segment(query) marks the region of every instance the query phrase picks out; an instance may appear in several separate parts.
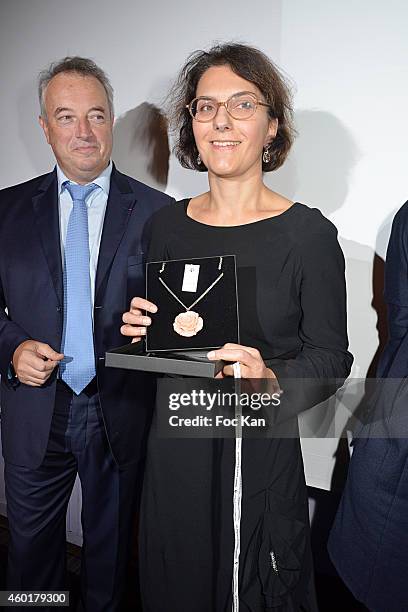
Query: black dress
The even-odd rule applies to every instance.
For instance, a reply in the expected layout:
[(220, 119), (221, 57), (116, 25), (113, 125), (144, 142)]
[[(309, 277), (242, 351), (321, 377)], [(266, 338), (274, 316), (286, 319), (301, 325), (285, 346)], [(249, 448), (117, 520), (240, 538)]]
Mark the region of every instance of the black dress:
[[(199, 223), (187, 216), (188, 199), (160, 211), (153, 221), (150, 261), (236, 254), (241, 344), (258, 348), (266, 362), (278, 377), (346, 378), (353, 358), (347, 350), (344, 262), (335, 227), (319, 211), (297, 203), (278, 216), (240, 226), (220, 227)], [(156, 417), (150, 433), (141, 513), (140, 553), (141, 581), (144, 612), (228, 612), (232, 605), (232, 573), (234, 542), (232, 511), (235, 448), (233, 439), (166, 439), (158, 436)], [(240, 566), (240, 612), (316, 610), (310, 545), (307, 496), (299, 439), (244, 439), (242, 450), (242, 479), (243, 483)], [(271, 563), (271, 550), (277, 563)]]

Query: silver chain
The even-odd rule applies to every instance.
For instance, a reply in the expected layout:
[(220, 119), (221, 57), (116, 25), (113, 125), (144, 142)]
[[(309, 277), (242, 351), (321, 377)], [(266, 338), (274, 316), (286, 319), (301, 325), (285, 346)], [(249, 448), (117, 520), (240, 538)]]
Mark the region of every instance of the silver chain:
[(186, 306), (178, 297), (168, 286), (159, 275), (159, 280), (169, 293), (184, 307), (187, 312), (189, 311), (205, 297), (211, 290), (221, 279), (224, 275), (223, 271), (215, 280), (190, 306)]

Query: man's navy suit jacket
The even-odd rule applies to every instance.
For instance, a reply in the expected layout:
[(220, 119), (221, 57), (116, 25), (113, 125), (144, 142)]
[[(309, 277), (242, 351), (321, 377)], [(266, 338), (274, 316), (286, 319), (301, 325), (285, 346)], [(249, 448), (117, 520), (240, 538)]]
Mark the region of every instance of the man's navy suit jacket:
[(385, 272), (385, 299), (388, 311), (388, 340), (378, 366), (377, 377), (384, 380), (378, 385), (379, 391), (371, 402), (372, 415), (367, 415), (367, 420), (355, 441), (346, 484), (329, 540), (329, 553), (341, 576), (356, 597), (371, 610), (390, 612), (408, 610), (408, 549), (407, 545), (408, 519), (408, 338), (408, 201), (395, 216), (387, 252)]
[[(44, 386), (37, 388), (22, 384), (14, 387), (7, 380), (10, 362), (17, 346), (29, 338), (49, 344), (55, 350), (60, 351), (63, 325), (63, 284), (56, 170), (50, 173), (0, 191), (0, 322), (1, 426), (3, 454), (6, 461), (19, 465), (34, 468), (41, 464), (47, 447), (56, 391), (56, 370)], [(104, 369), (105, 350), (127, 343), (120, 331), (122, 313), (127, 310), (132, 296), (144, 296), (144, 264), (149, 238), (150, 218), (156, 210), (172, 202), (171, 198), (121, 173), (113, 167), (100, 247), (95, 286), (94, 325), (94, 343), (97, 366), (97, 381), (103, 416), (110, 446), (116, 461), (120, 466), (139, 460), (151, 415), (154, 391), (153, 380), (144, 374), (114, 369)]]

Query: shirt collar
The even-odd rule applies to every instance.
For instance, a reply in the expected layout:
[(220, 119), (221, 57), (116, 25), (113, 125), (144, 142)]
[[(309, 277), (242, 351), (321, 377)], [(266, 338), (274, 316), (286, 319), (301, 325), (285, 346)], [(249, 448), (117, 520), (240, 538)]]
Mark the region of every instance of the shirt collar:
[[(110, 179), (112, 171), (112, 160), (109, 164), (105, 169), (105, 170), (91, 182), (101, 187), (101, 188), (108, 196), (110, 185)], [(56, 168), (57, 172), (58, 188), (58, 194), (60, 195), (65, 189), (65, 183), (69, 180), (57, 163)], [(78, 184), (74, 181), (69, 181), (73, 183)]]

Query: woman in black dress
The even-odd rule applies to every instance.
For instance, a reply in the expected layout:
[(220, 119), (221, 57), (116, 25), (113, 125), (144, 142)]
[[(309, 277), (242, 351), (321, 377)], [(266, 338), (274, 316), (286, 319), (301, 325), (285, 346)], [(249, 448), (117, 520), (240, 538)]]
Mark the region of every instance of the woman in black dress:
[[(173, 118), (178, 129), (176, 153), (183, 166), (208, 172), (210, 191), (160, 211), (154, 219), (149, 256), (150, 261), (236, 254), (241, 345), (228, 344), (210, 353), (209, 358), (226, 360), (221, 376), (231, 378), (235, 361), (240, 363), (242, 379), (258, 379), (297, 379), (344, 379), (349, 374), (352, 358), (347, 348), (344, 265), (335, 227), (317, 210), (288, 200), (264, 186), (262, 172), (277, 169), (284, 161), (292, 143), (293, 133), (289, 90), (278, 70), (262, 52), (241, 44), (226, 44), (192, 54), (181, 72), (173, 92)], [(150, 434), (142, 506), (140, 546), (141, 584), (145, 612), (224, 612), (232, 609), (246, 612), (316, 610), (309, 533), (307, 497), (299, 439), (295, 437), (242, 440), (242, 516), (240, 532), (239, 605), (232, 600), (234, 538), (232, 505), (235, 453), (234, 439), (164, 439), (157, 435), (157, 422), (154, 418)], [(140, 298), (133, 298), (130, 311), (124, 314), (122, 332), (138, 341), (153, 322), (156, 306)], [(324, 400), (324, 390), (316, 399)], [(146, 318), (143, 310), (153, 314)]]

